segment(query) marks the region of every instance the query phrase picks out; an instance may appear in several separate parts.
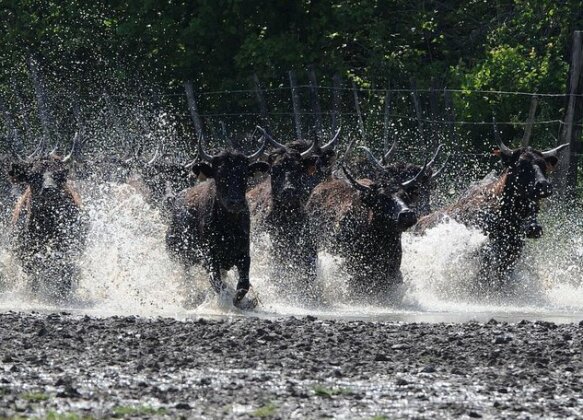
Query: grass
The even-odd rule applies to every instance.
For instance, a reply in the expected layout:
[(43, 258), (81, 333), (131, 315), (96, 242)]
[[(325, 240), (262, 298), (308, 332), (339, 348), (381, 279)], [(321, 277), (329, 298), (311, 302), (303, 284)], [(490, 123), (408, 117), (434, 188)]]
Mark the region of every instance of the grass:
[(41, 392), (29, 392), (21, 395), (21, 398), (30, 402), (38, 402), (45, 401), (49, 399), (49, 395), (46, 394)]
[(74, 413), (60, 413), (52, 411), (49, 411), (46, 415), (45, 419), (48, 420), (93, 420), (94, 418), (90, 416), (81, 415)]
[(116, 406), (113, 410), (114, 417), (136, 416), (143, 415), (152, 415), (157, 414), (162, 415), (166, 413), (166, 408), (154, 408), (150, 406)]
[(390, 419), (386, 416), (382, 415), (377, 415), (373, 417), (372, 416), (371, 420), (387, 420)]
[(269, 404), (263, 406), (256, 409), (252, 414), (252, 416), (260, 418), (263, 418), (270, 417), (276, 414), (277, 410), (277, 406), (273, 403), (269, 403)]
[(316, 385), (313, 389), (316, 396), (330, 398), (334, 396), (343, 395), (347, 395), (351, 393), (351, 390), (347, 388), (330, 388), (320, 385)]

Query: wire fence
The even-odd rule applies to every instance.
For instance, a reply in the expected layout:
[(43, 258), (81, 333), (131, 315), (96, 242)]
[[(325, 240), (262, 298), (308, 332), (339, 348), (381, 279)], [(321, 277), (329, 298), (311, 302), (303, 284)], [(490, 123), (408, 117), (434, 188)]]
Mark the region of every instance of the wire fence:
[[(265, 125), (280, 136), (289, 139), (299, 134), (306, 138), (330, 134), (341, 125), (344, 136), (361, 137), (360, 142), (377, 148), (398, 137), (405, 151), (444, 142), (468, 155), (481, 156), (492, 141), (493, 126), (497, 126), (509, 143), (515, 143), (529, 126), (536, 144), (547, 146), (555, 143), (564, 125), (565, 104), (570, 97), (583, 97), (564, 93), (546, 93), (499, 90), (373, 88), (341, 85), (298, 84), (244, 89), (194, 91), (201, 128), (207, 138), (248, 137), (257, 125)], [(51, 92), (44, 108), (51, 116), (52, 132), (69, 136), (82, 125), (83, 129), (110, 146), (131, 144), (136, 141), (155, 143), (157, 137), (164, 137), (167, 144), (192, 143), (194, 131), (191, 111), (184, 91), (164, 92), (151, 88), (132, 93), (120, 92), (85, 95), (73, 95), (64, 88)], [(4, 109), (0, 109), (1, 132), (8, 138), (13, 130), (19, 131), (25, 143), (35, 141), (42, 129), (40, 105), (33, 89), (21, 89), (17, 93), (3, 97)], [(529, 106), (535, 98), (538, 102), (533, 118), (529, 118)], [(105, 131), (118, 134), (113, 141), (107, 141)], [(572, 126), (583, 127), (580, 117)]]

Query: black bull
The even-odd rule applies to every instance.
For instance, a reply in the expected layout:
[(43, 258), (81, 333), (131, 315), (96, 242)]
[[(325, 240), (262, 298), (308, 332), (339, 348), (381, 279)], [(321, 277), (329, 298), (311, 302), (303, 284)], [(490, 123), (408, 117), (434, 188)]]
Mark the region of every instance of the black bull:
[(345, 268), (350, 276), (349, 291), (355, 297), (376, 297), (396, 299), (402, 283), (400, 268), (402, 254), (401, 239), (402, 232), (416, 223), (416, 213), (409, 208), (411, 201), (411, 194), (417, 186), (420, 173), (413, 179), (400, 183), (383, 178), (377, 182), (365, 179), (356, 182), (346, 170), (347, 180), (332, 178), (318, 185), (311, 195), (306, 207), (310, 215), (312, 236), (316, 239), (318, 249), (324, 249), (345, 259)]
[(266, 172), (270, 166), (264, 162), (251, 162), (263, 152), (264, 146), (256, 153), (251, 156), (232, 151), (224, 151), (214, 156), (206, 155), (199, 141), (199, 154), (206, 162), (194, 165), (192, 169), (196, 175), (204, 175), (208, 180), (179, 193), (174, 201), (169, 228), (166, 237), (166, 244), (171, 254), (182, 262), (186, 268), (199, 263), (209, 272), (209, 280), (214, 290), (219, 294), (225, 287), (221, 277), (221, 270), (228, 270), (234, 267), (238, 269), (239, 278), (234, 303), (239, 302), (246, 294), (250, 287), (249, 273), (250, 265), (250, 215), (245, 195), (248, 178), (257, 172)]
[(340, 130), (326, 145), (319, 146), (317, 142), (310, 144), (304, 141), (295, 141), (284, 145), (275, 141), (268, 134), (264, 133), (275, 148), (267, 157), (270, 167), (270, 177), (249, 191), (247, 195), (251, 210), (254, 233), (269, 233), (272, 244), (271, 259), (272, 277), (285, 281), (279, 281), (280, 285), (292, 290), (294, 296), (301, 290), (302, 296), (316, 300), (320, 297), (313, 287), (316, 274), (316, 262), (317, 254), (314, 242), (309, 230), (309, 220), (305, 205), (313, 188), (327, 176), (335, 158), (334, 148), (339, 138)]
[(59, 299), (65, 298), (70, 291), (76, 272), (74, 259), (82, 252), (86, 236), (86, 224), (82, 214), (80, 198), (68, 178), (68, 170), (65, 160), (55, 156), (44, 159), (38, 159), (32, 163), (13, 163), (9, 172), (12, 182), (23, 187), (25, 191), (18, 200), (13, 212), (13, 249), (16, 256), (21, 261), (24, 272), (28, 275), (34, 292), (44, 289), (48, 296)]
[(521, 255), (527, 237), (536, 238), (542, 236), (542, 229), (536, 220), (540, 200), (552, 195), (552, 187), (546, 173), (553, 169), (558, 161), (556, 154), (564, 145), (549, 151), (543, 152), (529, 148), (512, 150), (501, 143), (500, 147), (495, 149), (493, 153), (501, 158), (504, 169), (499, 177), (489, 182), (472, 188), (456, 202), (442, 210), (433, 213), (421, 219), (415, 229), (421, 233), (443, 220), (449, 218), (466, 225), (479, 228), (490, 239), (481, 253), (478, 283), (488, 289), (496, 289), (503, 285), (505, 279), (514, 269), (517, 261)]

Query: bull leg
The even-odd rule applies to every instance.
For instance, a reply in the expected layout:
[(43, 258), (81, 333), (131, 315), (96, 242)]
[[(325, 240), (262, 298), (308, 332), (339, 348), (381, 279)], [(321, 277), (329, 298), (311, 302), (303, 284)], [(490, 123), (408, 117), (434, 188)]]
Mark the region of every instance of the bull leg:
[(246, 295), (250, 288), (249, 274), (250, 268), (250, 259), (249, 255), (247, 255), (242, 257), (236, 265), (238, 270), (239, 278), (237, 285), (236, 296), (235, 294), (234, 303), (241, 301), (245, 295)]
[(221, 274), (220, 269), (218, 266), (213, 265), (209, 271), (210, 271), (209, 276), (209, 281), (213, 289), (217, 294), (221, 294), (221, 292), (225, 290), (225, 286), (221, 278)]

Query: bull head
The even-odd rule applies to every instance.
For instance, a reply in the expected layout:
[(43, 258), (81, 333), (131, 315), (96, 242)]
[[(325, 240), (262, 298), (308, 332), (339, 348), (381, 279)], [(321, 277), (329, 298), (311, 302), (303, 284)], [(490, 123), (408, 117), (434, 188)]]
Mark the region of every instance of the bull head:
[[(215, 166), (218, 159), (222, 157), (222, 154), (213, 155), (206, 153), (202, 144), (203, 140), (201, 137), (198, 142), (198, 157), (203, 159), (206, 162), (198, 162), (194, 161), (185, 166), (185, 168), (189, 169), (198, 177), (211, 178), (215, 177)], [(267, 172), (269, 169), (269, 165), (264, 162), (253, 162), (261, 156), (265, 149), (267, 140), (264, 136), (263, 141), (259, 149), (251, 155), (243, 155), (248, 162), (252, 162), (249, 166), (248, 176), (252, 176), (259, 172)]]
[[(386, 161), (395, 148), (396, 144), (395, 140), (393, 144), (387, 153), (383, 156), (382, 161), (377, 160), (374, 155), (369, 148), (363, 146), (359, 146), (358, 149), (363, 150), (369, 161), (377, 171), (381, 173), (386, 174), (388, 165)], [(437, 157), (441, 150), (443, 145), (439, 144), (436, 150), (430, 160), (425, 165), (423, 175), (429, 175), (435, 162)], [(440, 175), (447, 164), (449, 157), (449, 153), (445, 160), (440, 168), (436, 171), (431, 173), (431, 179), (435, 179), (439, 175)]]
[(362, 199), (365, 204), (372, 209), (373, 213), (379, 213), (374, 216), (390, 221), (400, 230), (405, 230), (414, 225), (417, 221), (417, 217), (415, 212), (411, 210), (401, 197), (402, 193), (406, 190), (414, 187), (417, 182), (419, 176), (425, 168), (416, 175), (416, 177), (401, 184), (400, 187), (395, 189), (394, 186), (372, 183), (368, 185), (363, 184), (356, 180), (344, 165), (340, 165), (350, 185), (362, 194)]

